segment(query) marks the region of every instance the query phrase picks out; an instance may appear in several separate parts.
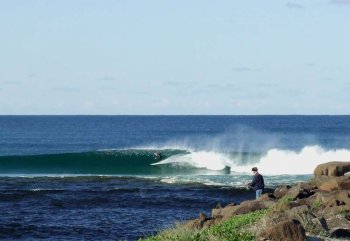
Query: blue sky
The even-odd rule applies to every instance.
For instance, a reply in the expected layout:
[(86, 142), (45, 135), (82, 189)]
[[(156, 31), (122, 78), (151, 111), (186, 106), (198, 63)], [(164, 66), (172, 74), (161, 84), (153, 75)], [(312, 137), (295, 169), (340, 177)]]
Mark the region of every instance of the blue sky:
[(323, 0), (291, 1), (275, 0), (209, 1), (203, 0), (191, 1), (81, 0), (7, 0), (0, 0), (0, 114), (349, 114), (350, 104), (350, 0)]

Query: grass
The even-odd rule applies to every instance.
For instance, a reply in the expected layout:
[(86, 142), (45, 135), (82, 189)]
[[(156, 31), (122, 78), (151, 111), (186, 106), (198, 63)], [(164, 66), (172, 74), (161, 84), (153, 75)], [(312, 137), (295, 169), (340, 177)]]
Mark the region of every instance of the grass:
[(202, 230), (198, 230), (192, 229), (183, 225), (178, 225), (174, 228), (165, 230), (161, 232), (154, 236), (149, 237), (144, 239), (140, 239), (139, 241), (251, 241), (255, 240), (255, 236), (251, 233), (243, 230), (244, 228), (252, 224), (261, 218), (266, 212), (266, 210), (262, 210), (240, 215), (234, 216), (229, 219), (218, 224), (212, 226), (208, 229)]
[(280, 199), (279, 202), (284, 203), (282, 204), (287, 204), (294, 200), (294, 198), (290, 196), (286, 195)]
[(344, 216), (349, 213), (345, 208), (344, 208), (340, 210), (339, 213), (340, 214)]
[(323, 202), (319, 200), (316, 200), (312, 203), (311, 208), (313, 210), (320, 208), (323, 204)]
[(288, 210), (289, 208), (288, 204), (294, 200), (294, 198), (293, 197), (286, 195), (285, 196), (279, 199), (274, 205), (269, 208), (269, 211), (272, 212), (276, 211), (280, 212), (281, 211)]
[(266, 210), (262, 210), (240, 215), (235, 216), (226, 221), (213, 226), (206, 231), (209, 235), (219, 238), (216, 240), (229, 241), (238, 241), (242, 240), (246, 241), (251, 240), (255, 240), (255, 236), (248, 232), (243, 232), (243, 227), (247, 226), (252, 224), (261, 218), (266, 212)]

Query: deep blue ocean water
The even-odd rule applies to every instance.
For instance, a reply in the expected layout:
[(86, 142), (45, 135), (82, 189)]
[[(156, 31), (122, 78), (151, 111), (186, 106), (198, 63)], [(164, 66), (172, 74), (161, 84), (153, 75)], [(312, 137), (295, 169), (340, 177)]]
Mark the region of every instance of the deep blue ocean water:
[[(249, 171), (252, 166), (257, 166), (265, 177), (267, 186), (272, 188), (279, 184), (290, 183), (310, 178), (314, 167), (319, 163), (336, 160), (345, 161), (350, 159), (350, 116), (0, 116), (0, 207), (3, 213), (0, 217), (0, 240), (121, 240), (134, 240), (172, 225), (177, 221), (186, 220), (197, 217), (200, 212), (210, 214), (211, 209), (219, 203), (223, 205), (254, 198), (254, 194), (243, 187), (251, 178)], [(162, 154), (159, 160), (156, 155), (157, 151)]]

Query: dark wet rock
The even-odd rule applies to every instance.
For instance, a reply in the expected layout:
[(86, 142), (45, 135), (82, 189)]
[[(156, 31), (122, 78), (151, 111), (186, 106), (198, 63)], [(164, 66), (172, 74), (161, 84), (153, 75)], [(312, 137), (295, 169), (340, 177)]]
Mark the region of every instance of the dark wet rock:
[(344, 229), (340, 228), (341, 229), (335, 229), (330, 231), (330, 233), (332, 237), (343, 238), (350, 238), (350, 231), (348, 229)]
[(350, 162), (327, 162), (329, 163), (324, 163), (317, 166), (314, 171), (314, 175), (317, 176), (331, 176), (335, 177), (344, 176), (345, 173), (350, 172)]

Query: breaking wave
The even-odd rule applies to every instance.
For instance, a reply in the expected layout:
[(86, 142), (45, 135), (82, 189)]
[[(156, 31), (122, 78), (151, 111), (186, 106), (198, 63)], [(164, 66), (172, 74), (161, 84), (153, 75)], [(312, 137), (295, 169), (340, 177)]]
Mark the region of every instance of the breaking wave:
[[(300, 150), (296, 150), (270, 149), (263, 153), (233, 152), (198, 151), (182, 149), (138, 149), (110, 150), (90, 152), (40, 155), (16, 156), (0, 156), (0, 174), (69, 174), (78, 175), (82, 174), (115, 175), (157, 175), (218, 174), (246, 174), (250, 172), (252, 166), (257, 166), (262, 174), (269, 175), (299, 175), (312, 174), (316, 165), (330, 161), (350, 161), (350, 150), (346, 149), (340, 149), (326, 150), (319, 146), (306, 146)], [(155, 152), (161, 152), (161, 160), (156, 160)]]

